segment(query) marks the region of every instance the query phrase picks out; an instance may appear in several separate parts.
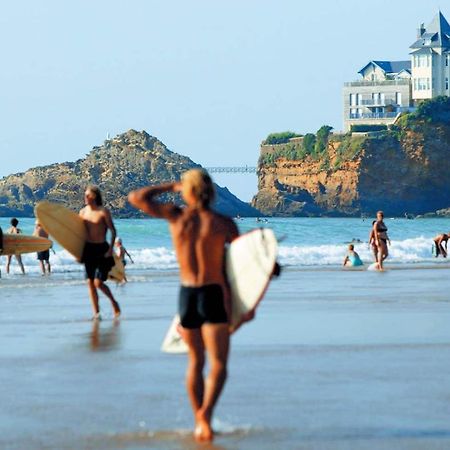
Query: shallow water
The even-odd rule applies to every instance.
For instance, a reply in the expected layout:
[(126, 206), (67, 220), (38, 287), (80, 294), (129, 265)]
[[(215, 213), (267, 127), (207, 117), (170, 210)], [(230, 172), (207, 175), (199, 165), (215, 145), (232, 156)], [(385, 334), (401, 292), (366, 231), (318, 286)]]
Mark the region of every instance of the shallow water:
[[(261, 226), (273, 228), (277, 237), (282, 239), (279, 250), (280, 261), (283, 265), (295, 268), (337, 268), (341, 265), (347, 251), (347, 244), (355, 239), (355, 248), (367, 266), (373, 258), (367, 244), (368, 235), (371, 227), (371, 220), (340, 218), (271, 218), (266, 222), (256, 222), (255, 219), (246, 218), (236, 222), (242, 232)], [(141, 271), (173, 271), (177, 269), (177, 264), (166, 222), (155, 219), (117, 219), (115, 223), (119, 234), (136, 263), (127, 265), (128, 274)], [(387, 218), (386, 222), (392, 242), (388, 264), (413, 266), (418, 265), (444, 266), (449, 267), (449, 263), (442, 258), (435, 259), (431, 253), (433, 237), (440, 233), (450, 231), (450, 221), (446, 219), (422, 219), (412, 220)], [(55, 273), (64, 273), (66, 277), (79, 278), (82, 269), (67, 252), (55, 243), (55, 253), (50, 256)], [(31, 254), (23, 257), (28, 273), (38, 274), (39, 270), (35, 255)], [(20, 226), (24, 233), (32, 233), (34, 219), (20, 219)], [(5, 231), (9, 223), (7, 218), (0, 218), (0, 225)], [(18, 267), (13, 261), (12, 272), (18, 274)]]
[(175, 311), (178, 284), (175, 272), (136, 272), (129, 284), (112, 289), (124, 309), (121, 321), (113, 321), (110, 308), (104, 297), (101, 302), (104, 320), (98, 324), (89, 321), (90, 310), (83, 281), (58, 273), (51, 278), (15, 275), (1, 280), (0, 353), (0, 444), (1, 449), (226, 449), (425, 449), (450, 448), (450, 326), (449, 276), (446, 269), (402, 269), (384, 272), (288, 269), (279, 280), (273, 281), (254, 321), (241, 329), (233, 338), (229, 380), (217, 408), (215, 427), (221, 432), (213, 445), (199, 446), (191, 439), (192, 418), (184, 389), (185, 356), (162, 354), (158, 348)]

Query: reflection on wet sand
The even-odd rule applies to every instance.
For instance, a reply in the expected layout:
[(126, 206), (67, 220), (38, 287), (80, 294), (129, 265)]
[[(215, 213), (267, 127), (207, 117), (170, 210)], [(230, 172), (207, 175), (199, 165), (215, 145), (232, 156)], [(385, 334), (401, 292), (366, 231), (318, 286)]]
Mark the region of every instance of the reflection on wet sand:
[(95, 320), (92, 323), (92, 329), (89, 335), (90, 341), (90, 347), (92, 351), (110, 351), (118, 348), (120, 343), (120, 335), (119, 331), (120, 320), (114, 319), (110, 325), (106, 327), (101, 321)]

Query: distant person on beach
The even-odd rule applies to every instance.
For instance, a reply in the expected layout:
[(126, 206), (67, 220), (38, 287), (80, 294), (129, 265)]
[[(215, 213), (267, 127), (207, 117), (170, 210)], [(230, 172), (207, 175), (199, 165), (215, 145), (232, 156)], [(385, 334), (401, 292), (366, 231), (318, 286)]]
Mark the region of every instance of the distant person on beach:
[[(110, 269), (114, 266), (113, 251), (114, 242), (116, 237), (116, 230), (109, 210), (103, 206), (103, 202), (101, 192), (97, 186), (88, 186), (84, 194), (85, 206), (79, 213), (85, 224), (87, 235), (87, 240), (84, 248), (81, 262), (84, 262), (89, 294), (94, 314), (93, 319), (101, 320), (99, 304), (98, 289), (102, 291), (109, 299), (111, 302), (115, 317), (119, 316), (121, 312), (119, 304), (114, 298), (109, 288), (105, 283), (107, 279)], [(106, 236), (108, 229), (111, 234), (111, 242), (109, 246), (106, 240)]]
[(375, 262), (377, 265), (378, 263), (378, 249), (376, 244), (376, 240), (375, 236), (376, 234), (373, 228), (376, 222), (376, 220), (375, 219), (372, 223), (372, 227), (370, 232), (369, 235), (369, 249), (371, 249), (374, 256)]
[[(48, 274), (49, 276), (51, 272), (51, 267), (49, 259), (50, 259), (50, 250), (44, 250), (46, 251), (37, 252), (37, 260), (39, 261), (42, 275)], [(35, 225), (35, 229), (33, 235), (40, 237), (47, 238), (47, 240), (49, 236), (48, 234), (41, 225), (37, 219)]]
[(126, 255), (130, 259), (131, 263), (134, 263), (133, 259), (129, 253), (123, 245), (121, 238), (117, 237), (115, 240), (115, 250), (116, 254), (121, 260), (124, 266), (126, 266), (127, 262), (126, 261)]
[(354, 267), (363, 265), (363, 263), (358, 254), (354, 249), (354, 245), (350, 244), (348, 247), (348, 252), (344, 260), (343, 265), (344, 266)]
[[(10, 222), (11, 226), (8, 230), (6, 234), (21, 234), (22, 232), (20, 228), (18, 228), (18, 224), (19, 222), (17, 218), (12, 218)], [(23, 263), (21, 257), (21, 255), (14, 255), (18, 263), (21, 270), (22, 274), (25, 274), (25, 271)], [(10, 272), (10, 267), (12, 256), (13, 255), (7, 255), (6, 272), (8, 275)]]
[[(123, 245), (121, 238), (117, 237), (115, 240), (115, 252), (122, 262), (123, 266), (125, 267), (127, 263), (126, 261), (126, 257), (127, 255), (130, 260), (133, 265), (135, 263), (134, 262), (131, 256), (124, 246)], [(123, 281), (126, 282), (128, 281), (125, 275)]]
[(377, 219), (374, 224), (373, 227), (375, 243), (378, 251), (377, 254), (377, 267), (379, 270), (383, 270), (383, 263), (389, 254), (388, 249), (388, 243), (391, 244), (387, 232), (388, 229), (384, 222), (384, 215), (383, 211), (377, 211)]
[[(437, 257), (441, 254), (445, 259), (447, 256), (447, 245), (449, 238), (449, 234), (444, 233), (437, 236), (433, 239), (435, 247), (435, 257)], [(445, 245), (445, 250), (444, 248)]]
[[(213, 411), (227, 377), (227, 365), (230, 341), (229, 334), (229, 325), (231, 304), (229, 291), (224, 275), (224, 265), (225, 245), (240, 235), (237, 228), (232, 220), (215, 212), (211, 208), (215, 193), (213, 182), (205, 170), (193, 169), (184, 173), (181, 182), (148, 187), (130, 193), (128, 197), (130, 203), (153, 217), (164, 218), (168, 220), (180, 269), (181, 285), (179, 299), (179, 310), (181, 325), (181, 333), (189, 349), (189, 358), (186, 381), (187, 390), (195, 418), (195, 427), (194, 436), (197, 441), (210, 441), (214, 438), (211, 423)], [(162, 194), (180, 192), (188, 207), (182, 208), (172, 203), (161, 203), (155, 198)], [(210, 371), (205, 381), (203, 375), (203, 370), (205, 362), (205, 350), (210, 364)], [(250, 320), (253, 316), (249, 315), (246, 319)]]

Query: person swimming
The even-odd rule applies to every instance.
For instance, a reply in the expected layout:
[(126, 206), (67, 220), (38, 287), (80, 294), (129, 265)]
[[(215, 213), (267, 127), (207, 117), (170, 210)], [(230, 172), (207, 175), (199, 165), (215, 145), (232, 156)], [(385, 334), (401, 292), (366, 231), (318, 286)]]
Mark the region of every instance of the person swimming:
[(354, 245), (350, 244), (348, 247), (348, 252), (344, 260), (343, 265), (344, 266), (351, 267), (355, 267), (364, 265), (358, 254), (354, 249)]

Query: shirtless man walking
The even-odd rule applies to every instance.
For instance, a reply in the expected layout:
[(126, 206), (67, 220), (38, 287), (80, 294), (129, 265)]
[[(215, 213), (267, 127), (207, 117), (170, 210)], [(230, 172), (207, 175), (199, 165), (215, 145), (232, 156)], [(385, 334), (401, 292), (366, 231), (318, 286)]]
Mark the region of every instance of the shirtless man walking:
[[(214, 186), (206, 170), (194, 169), (184, 173), (181, 182), (148, 187), (130, 193), (128, 197), (130, 204), (152, 216), (168, 220), (180, 269), (181, 285), (179, 299), (179, 311), (183, 337), (189, 348), (189, 357), (186, 380), (187, 391), (195, 418), (194, 438), (199, 441), (210, 441), (214, 438), (211, 423), (213, 411), (226, 380), (229, 343), (230, 296), (224, 276), (224, 258), (225, 246), (238, 236), (238, 229), (232, 220), (214, 212), (210, 209), (214, 196)], [(155, 198), (161, 194), (180, 192), (188, 207), (182, 208), (172, 203), (159, 203)], [(206, 351), (211, 369), (205, 381), (203, 371)]]
[[(103, 202), (100, 190), (95, 186), (90, 186), (86, 189), (84, 197), (86, 206), (78, 213), (85, 223), (87, 234), (87, 239), (83, 253), (82, 261), (85, 265), (86, 275), (89, 294), (94, 314), (93, 319), (101, 320), (98, 294), (97, 289), (99, 289), (108, 297), (111, 302), (115, 317), (119, 316), (121, 312), (118, 302), (114, 298), (109, 288), (104, 283), (107, 279), (109, 271), (114, 265), (114, 260), (112, 255), (114, 242), (116, 237), (116, 231), (109, 210), (103, 206)], [(106, 234), (109, 229), (111, 233), (111, 244), (106, 243)]]

